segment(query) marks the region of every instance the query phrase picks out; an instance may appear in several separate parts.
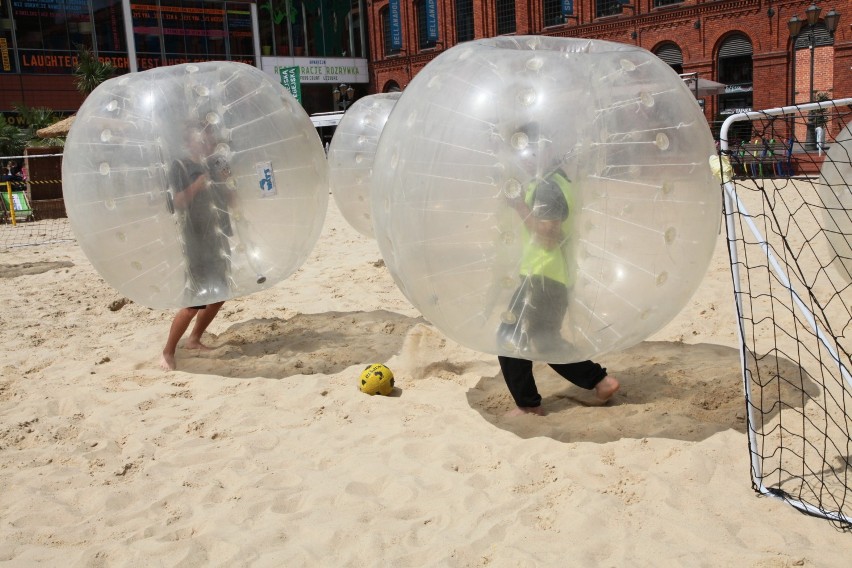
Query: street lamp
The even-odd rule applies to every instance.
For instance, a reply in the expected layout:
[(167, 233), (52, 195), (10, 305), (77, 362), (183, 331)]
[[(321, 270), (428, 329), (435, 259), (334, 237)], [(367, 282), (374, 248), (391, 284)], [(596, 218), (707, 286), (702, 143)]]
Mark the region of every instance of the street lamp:
[(333, 93), (334, 103), (345, 112), (349, 105), (354, 101), (355, 93), (354, 88), (344, 83), (343, 83), (334, 88)]
[[(815, 30), (822, 9), (814, 3), (805, 10), (805, 21), (794, 15), (787, 23), (788, 30), (792, 40), (792, 58), (793, 62), (792, 71), (792, 104), (796, 104), (795, 96), (796, 90), (796, 47), (797, 41), (804, 28), (808, 31), (808, 45), (810, 53), (810, 76), (808, 102), (814, 101), (814, 92)], [(841, 15), (832, 8), (824, 17), (823, 22), (829, 34), (833, 37)], [(813, 148), (814, 142), (814, 124), (809, 120), (807, 127), (806, 143)]]

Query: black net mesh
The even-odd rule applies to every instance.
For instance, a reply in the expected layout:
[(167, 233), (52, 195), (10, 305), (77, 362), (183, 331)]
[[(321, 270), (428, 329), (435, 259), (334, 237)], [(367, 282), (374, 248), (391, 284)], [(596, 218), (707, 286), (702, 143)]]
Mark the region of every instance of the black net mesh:
[(794, 109), (788, 114), (762, 114), (728, 129), (743, 138), (731, 142), (726, 153), (733, 167), (732, 180), (726, 184), (726, 216), (737, 307), (741, 329), (753, 482), (755, 490), (783, 498), (804, 513), (825, 517), (841, 529), (852, 529), (852, 496), (850, 492), (852, 448), (852, 377), (849, 372), (852, 343), (852, 219), (847, 208), (852, 208), (852, 144), (847, 126), (852, 118), (851, 107), (830, 100), (822, 109)]

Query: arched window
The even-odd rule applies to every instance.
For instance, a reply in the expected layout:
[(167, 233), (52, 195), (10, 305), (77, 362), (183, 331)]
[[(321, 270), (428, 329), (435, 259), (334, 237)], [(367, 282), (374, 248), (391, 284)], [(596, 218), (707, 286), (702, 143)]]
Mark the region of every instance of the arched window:
[[(752, 81), (753, 75), (752, 44), (748, 37), (742, 34), (734, 34), (726, 38), (720, 46), (718, 54), (718, 81), (726, 85), (726, 93), (718, 97), (721, 120), (732, 114), (751, 111), (753, 103), (753, 86)], [(747, 120), (737, 124), (729, 133), (729, 141), (741, 139), (748, 140), (751, 135), (750, 125)]]
[(455, 8), (457, 43), (474, 40), (474, 19), (473, 0), (456, 0), (455, 4)]
[(660, 46), (654, 53), (659, 58), (675, 70), (676, 73), (681, 74), (683, 73), (683, 58), (681, 48), (673, 43), (667, 43)]
[(829, 93), (833, 85), (833, 52), (834, 38), (829, 32), (823, 21), (819, 21), (812, 27), (804, 26), (795, 40), (794, 49), (795, 54), (794, 65), (794, 103), (805, 103), (820, 100), (826, 100), (830, 98)]
[(751, 107), (752, 80), (753, 76), (752, 44), (747, 36), (740, 34), (736, 34), (726, 38), (720, 47), (718, 55), (718, 73), (719, 81), (730, 86), (730, 90), (734, 96), (724, 95), (725, 100), (720, 102), (739, 100), (742, 104), (740, 108)]
[(385, 85), (382, 92), (384, 93), (401, 92), (401, 88), (397, 82), (393, 80), (389, 80)]
[(516, 29), (515, 0), (496, 0), (496, 13), (497, 35), (501, 35), (515, 33)]
[(821, 21), (811, 27), (803, 27), (796, 39), (795, 46), (795, 50), (805, 49), (809, 49), (812, 44), (815, 47), (834, 45), (834, 39), (823, 22)]

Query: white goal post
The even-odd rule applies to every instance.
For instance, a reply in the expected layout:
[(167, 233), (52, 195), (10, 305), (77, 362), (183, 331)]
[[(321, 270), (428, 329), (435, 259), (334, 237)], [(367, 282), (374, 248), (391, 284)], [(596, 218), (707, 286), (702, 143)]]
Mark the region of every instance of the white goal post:
[[(818, 172), (833, 159), (837, 170), (852, 172), (849, 162), (852, 144), (835, 138), (852, 119), (852, 97), (731, 115), (720, 129), (720, 161), (729, 160), (733, 168), (722, 168), (726, 227), (737, 316), (753, 486), (758, 493), (781, 498), (803, 513), (826, 518), (841, 529), (852, 529), (852, 375), (849, 370), (852, 347), (852, 278), (845, 263), (852, 258), (837, 242), (848, 242), (852, 235), (832, 221), (833, 216), (850, 213), (823, 199), (826, 190), (839, 194), (851, 192), (852, 178), (831, 185)], [(797, 165), (808, 172), (796, 173)]]

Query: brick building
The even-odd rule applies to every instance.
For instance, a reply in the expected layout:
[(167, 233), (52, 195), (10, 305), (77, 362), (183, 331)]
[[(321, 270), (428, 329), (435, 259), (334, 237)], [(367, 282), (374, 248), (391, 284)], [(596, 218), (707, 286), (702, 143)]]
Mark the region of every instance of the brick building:
[[(591, 38), (638, 45), (654, 53), (680, 73), (697, 73), (699, 77), (727, 84), (724, 94), (700, 98), (708, 121), (717, 124), (727, 115), (744, 110), (767, 109), (821, 98), (852, 97), (852, 0), (836, 0), (811, 7), (809, 1), (735, 0), (634, 0), (632, 5), (614, 0), (480, 0), (376, 0), (368, 7), (372, 88), (379, 93), (405, 88), (415, 74), (443, 50), (467, 40), (506, 34)], [(791, 35), (790, 19), (802, 21), (797, 34)], [(437, 33), (426, 34), (429, 25), (437, 27)]]

